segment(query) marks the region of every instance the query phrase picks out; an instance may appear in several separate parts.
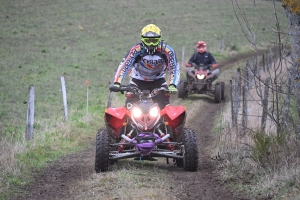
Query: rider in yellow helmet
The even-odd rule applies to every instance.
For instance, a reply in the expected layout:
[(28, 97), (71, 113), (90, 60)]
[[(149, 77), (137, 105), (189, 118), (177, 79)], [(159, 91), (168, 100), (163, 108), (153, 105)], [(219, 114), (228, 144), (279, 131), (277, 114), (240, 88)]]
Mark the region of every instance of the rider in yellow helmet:
[[(115, 75), (114, 84), (116, 86), (120, 86), (125, 77), (129, 72), (130, 76), (130, 84), (135, 86), (142, 90), (153, 90), (154, 88), (167, 87), (170, 93), (176, 93), (177, 91), (176, 87), (179, 82), (180, 74), (180, 70), (175, 51), (161, 39), (162, 34), (160, 28), (153, 24), (147, 24), (141, 31), (141, 42), (131, 47), (121, 62)], [(161, 109), (169, 104), (169, 96), (161, 93), (152, 99), (158, 104)], [(128, 97), (125, 103), (133, 103), (139, 100), (138, 97)], [(168, 69), (170, 76), (168, 84), (165, 78), (166, 72)]]

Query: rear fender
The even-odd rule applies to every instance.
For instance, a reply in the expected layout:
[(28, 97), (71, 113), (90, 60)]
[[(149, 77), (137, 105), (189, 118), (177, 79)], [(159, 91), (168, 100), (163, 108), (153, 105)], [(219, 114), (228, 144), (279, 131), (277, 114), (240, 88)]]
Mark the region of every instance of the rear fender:
[(185, 123), (186, 115), (186, 107), (184, 106), (165, 106), (165, 107), (161, 112), (162, 118), (163, 116), (167, 123), (168, 121), (169, 127), (170, 125), (173, 129), (174, 130), (181, 125)]
[[(128, 110), (124, 107), (110, 108), (112, 107), (105, 109), (105, 119), (106, 125), (110, 127), (117, 133), (118, 133), (120, 129), (124, 126), (124, 123), (126, 123), (127, 114)], [(116, 137), (118, 137), (118, 135), (113, 136)]]

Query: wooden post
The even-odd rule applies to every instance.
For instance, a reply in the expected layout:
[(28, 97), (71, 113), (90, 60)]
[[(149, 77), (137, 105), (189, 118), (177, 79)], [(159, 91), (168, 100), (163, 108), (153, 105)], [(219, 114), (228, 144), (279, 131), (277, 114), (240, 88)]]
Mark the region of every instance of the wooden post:
[[(183, 67), (184, 65), (184, 58), (185, 50), (185, 46), (182, 46), (182, 63), (181, 67)], [(181, 69), (182, 69), (183, 68), (181, 68)]]
[(256, 57), (256, 63), (255, 61), (256, 69), (256, 73), (257, 77), (260, 77), (260, 64), (259, 66), (260, 62), (259, 64), (259, 59), (260, 58)]
[(250, 59), (248, 59), (246, 63), (246, 76), (247, 84), (245, 84), (249, 87), (251, 87), (252, 83), (251, 85), (251, 68)]
[(233, 85), (234, 102), (234, 122), (237, 134), (238, 133), (238, 129), (237, 131), (238, 125), (237, 127), (238, 115), (240, 102), (239, 95), (239, 88), (237, 87), (238, 77), (236, 77), (232, 80), (234, 80)]
[(238, 103), (237, 95), (238, 91), (237, 93), (236, 80), (236, 78), (232, 79), (234, 80), (230, 80), (231, 97), (231, 104), (232, 120), (232, 126), (233, 128), (237, 128), (237, 121), (238, 107), (237, 103)]
[(233, 84), (231, 79), (230, 81), (230, 87), (231, 101), (231, 111), (232, 115), (231, 113), (232, 119), (232, 127), (235, 127), (234, 121), (235, 117), (234, 108), (234, 95), (233, 90), (234, 92), (233, 88)]
[(223, 35), (220, 47), (220, 51), (219, 49), (220, 53), (222, 51), (224, 47), (225, 39), (225, 37), (227, 36)]
[(243, 133), (245, 136), (247, 125), (247, 121), (248, 117), (247, 119), (248, 111), (247, 103), (248, 99), (248, 88), (245, 84), (243, 87), (243, 114), (242, 123), (243, 129)]
[(253, 56), (250, 60), (249, 58), (249, 69), (250, 67), (249, 74), (249, 83), (250, 87), (253, 85), (254, 81), (254, 63)]
[[(283, 112), (283, 127), (285, 130), (288, 126), (288, 122), (290, 106), (290, 102), (291, 86), (291, 77), (292, 76), (288, 75), (287, 86), (286, 96)], [(290, 74), (289, 72), (288, 74)]]
[(66, 88), (64, 76), (61, 76), (62, 93), (63, 98), (64, 114), (64, 118), (66, 122), (68, 119), (68, 114), (67, 101)]
[[(242, 99), (241, 98), (242, 90), (242, 79), (241, 72), (240, 68), (237, 68), (237, 88), (238, 100)], [(239, 108), (240, 107), (240, 103), (238, 103)]]
[[(107, 104), (106, 108), (107, 108), (111, 107), (113, 95), (115, 95), (113, 94), (115, 93), (110, 91)], [(111, 85), (115, 84), (114, 83), (114, 79), (116, 71), (113, 71), (113, 73)]]
[(262, 57), (263, 64), (262, 65), (264, 74), (265, 72), (266, 65), (265, 67), (266, 63), (266, 56), (267, 55), (263, 54), (263, 59)]
[(262, 116), (261, 127), (261, 131), (264, 132), (265, 132), (266, 123), (268, 110), (268, 103), (269, 89), (270, 77), (268, 77), (267, 79), (266, 77), (265, 83), (264, 98), (262, 104), (263, 102), (263, 111)]
[(89, 80), (86, 80), (85, 83), (87, 86), (87, 97), (86, 102), (87, 100), (86, 107), (86, 118), (88, 116), (88, 112), (89, 102), (89, 97), (88, 99), (89, 95), (89, 87), (90, 83)]
[(270, 70), (272, 63), (272, 56), (273, 58), (272, 52), (272, 48), (270, 48), (269, 50), (269, 54), (268, 58), (269, 56), (268, 63), (268, 67)]
[(29, 140), (33, 139), (34, 135), (34, 98), (35, 100), (34, 86), (32, 85), (30, 85), (29, 90), (28, 105), (27, 112), (26, 129), (25, 139), (28, 140)]

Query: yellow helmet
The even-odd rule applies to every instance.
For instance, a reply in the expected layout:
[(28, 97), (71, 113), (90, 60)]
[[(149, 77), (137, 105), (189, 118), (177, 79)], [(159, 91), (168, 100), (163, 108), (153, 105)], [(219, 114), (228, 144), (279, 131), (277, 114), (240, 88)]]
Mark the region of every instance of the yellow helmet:
[(161, 31), (156, 25), (152, 24), (149, 24), (143, 28), (141, 32), (141, 39), (146, 46), (151, 46), (149, 45), (157, 46), (160, 41), (161, 35)]
[(152, 54), (155, 52), (156, 48), (160, 42), (161, 40), (161, 32), (160, 28), (153, 24), (147, 24), (141, 31), (141, 39), (143, 43), (146, 47), (147, 51), (151, 54)]
[(153, 24), (149, 24), (145, 26), (141, 31), (141, 37), (161, 37), (161, 32), (160, 28)]

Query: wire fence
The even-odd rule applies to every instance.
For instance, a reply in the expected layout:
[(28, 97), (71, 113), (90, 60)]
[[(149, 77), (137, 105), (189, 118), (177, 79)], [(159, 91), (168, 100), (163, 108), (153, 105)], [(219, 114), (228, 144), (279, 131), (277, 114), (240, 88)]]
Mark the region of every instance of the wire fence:
[[(272, 130), (278, 133), (286, 128), (291, 123), (290, 110), (290, 106), (292, 91), (291, 71), (289, 69), (288, 56), (283, 57), (282, 45), (281, 47), (270, 48), (269, 52), (265, 53), (261, 56), (254, 56), (245, 63), (245, 66), (238, 68), (230, 81), (231, 111), (231, 115), (232, 127), (241, 135), (245, 135), (248, 130), (259, 127), (262, 132), (267, 132), (266, 128), (268, 123)], [(250, 117), (252, 121), (254, 120), (255, 127), (249, 125)]]

